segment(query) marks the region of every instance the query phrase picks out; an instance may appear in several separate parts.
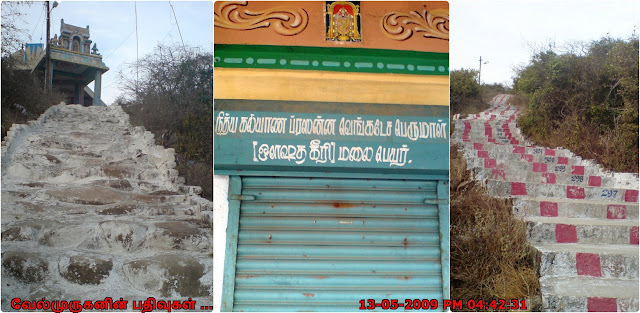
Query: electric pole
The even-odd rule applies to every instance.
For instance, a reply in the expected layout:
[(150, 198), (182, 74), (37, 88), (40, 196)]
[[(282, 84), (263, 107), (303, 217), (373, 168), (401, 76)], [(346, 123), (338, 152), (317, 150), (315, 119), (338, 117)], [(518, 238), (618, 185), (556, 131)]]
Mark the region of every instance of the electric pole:
[(51, 64), (50, 41), (50, 16), (49, 1), (46, 1), (45, 5), (46, 5), (47, 20), (46, 41), (46, 57), (45, 80), (45, 92), (49, 92), (51, 89), (50, 83), (51, 75)]
[(481, 72), (482, 58), (480, 55), (479, 64), (478, 80), (478, 83), (480, 86)]
[[(481, 67), (483, 63), (482, 62), (482, 58), (480, 55), (479, 62), (478, 81), (479, 86), (481, 83)], [(488, 62), (489, 61), (485, 61), (484, 64), (487, 64)]]

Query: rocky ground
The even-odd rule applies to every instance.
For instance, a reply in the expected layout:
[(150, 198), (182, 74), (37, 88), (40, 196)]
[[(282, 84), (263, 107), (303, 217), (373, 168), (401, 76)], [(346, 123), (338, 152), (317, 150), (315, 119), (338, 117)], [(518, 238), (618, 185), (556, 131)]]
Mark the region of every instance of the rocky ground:
[(2, 311), (11, 311), (10, 299), (35, 300), (102, 300), (106, 297), (129, 300), (128, 309), (132, 310), (133, 301), (154, 297), (158, 300), (196, 300), (196, 309), (211, 310), (203, 306), (212, 306), (212, 203), (198, 196), (200, 188), (186, 185), (175, 169), (174, 151), (154, 144), (153, 135), (140, 127), (132, 127), (126, 114), (118, 106), (102, 107), (85, 107), (61, 104), (51, 108), (37, 120), (25, 125), (14, 125), (2, 145), (2, 196), (1, 200), (2, 260)]

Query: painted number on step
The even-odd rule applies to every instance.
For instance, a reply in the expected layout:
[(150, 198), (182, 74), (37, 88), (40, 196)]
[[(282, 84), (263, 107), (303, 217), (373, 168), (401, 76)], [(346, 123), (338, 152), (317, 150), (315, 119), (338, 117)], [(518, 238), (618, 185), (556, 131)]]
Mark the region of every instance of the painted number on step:
[(533, 154), (541, 154), (543, 153), (543, 149), (539, 148), (535, 148), (533, 152)]
[(603, 189), (602, 195), (600, 196), (609, 198), (617, 196), (618, 190), (613, 190)]
[(583, 176), (575, 175), (577, 176), (572, 176), (571, 179), (572, 182), (583, 182), (584, 180), (584, 176)]
[(553, 157), (545, 157), (545, 162), (550, 163), (555, 162), (555, 158)]
[(564, 165), (559, 165), (555, 166), (555, 171), (558, 172), (565, 172), (566, 170), (566, 166)]

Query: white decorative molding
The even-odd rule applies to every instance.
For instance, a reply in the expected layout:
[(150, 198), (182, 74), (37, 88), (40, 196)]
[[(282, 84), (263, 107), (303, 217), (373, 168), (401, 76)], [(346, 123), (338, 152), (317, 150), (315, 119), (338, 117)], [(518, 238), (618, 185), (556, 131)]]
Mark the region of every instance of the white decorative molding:
[(295, 35), (303, 31), (308, 26), (308, 15), (306, 11), (300, 8), (283, 6), (271, 8), (261, 11), (251, 11), (246, 8), (248, 1), (231, 1), (229, 2), (221, 2), (214, 11), (214, 26), (224, 28), (238, 30), (250, 30), (260, 28), (271, 28), (281, 35), (290, 36)]

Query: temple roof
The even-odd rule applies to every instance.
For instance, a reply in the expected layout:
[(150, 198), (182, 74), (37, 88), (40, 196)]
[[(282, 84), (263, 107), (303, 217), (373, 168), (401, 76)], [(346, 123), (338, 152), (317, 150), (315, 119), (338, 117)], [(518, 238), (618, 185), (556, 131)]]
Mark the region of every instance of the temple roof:
[(66, 24), (64, 23), (64, 19), (61, 20), (61, 24), (60, 33), (63, 34), (71, 34), (76, 33), (81, 35), (85, 38), (89, 38), (90, 36), (89, 27), (88, 25), (84, 28), (76, 26), (70, 24)]

